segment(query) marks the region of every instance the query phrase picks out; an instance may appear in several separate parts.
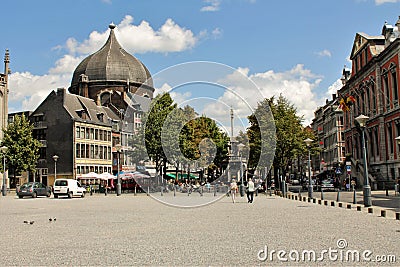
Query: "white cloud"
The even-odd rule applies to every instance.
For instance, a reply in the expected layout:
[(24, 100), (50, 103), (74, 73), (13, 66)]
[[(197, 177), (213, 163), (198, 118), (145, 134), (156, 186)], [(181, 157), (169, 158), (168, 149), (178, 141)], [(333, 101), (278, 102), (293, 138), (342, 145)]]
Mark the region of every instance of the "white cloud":
[(154, 97), (158, 95), (159, 94), (167, 92), (169, 92), (172, 88), (168, 83), (164, 83), (160, 88), (155, 88), (154, 95), (153, 93)]
[(203, 2), (207, 4), (209, 4), (208, 5), (201, 8), (200, 11), (205, 12), (214, 12), (219, 10), (221, 1), (219, 0), (204, 0)]
[(400, 2), (400, 0), (375, 0), (375, 4), (378, 5), (384, 4), (387, 3), (395, 3)]
[(342, 88), (343, 84), (342, 86), (342, 81), (340, 79), (336, 80), (331, 86), (329, 86), (326, 94), (327, 98), (331, 100), (332, 98), (332, 94), (337, 94), (337, 91)]
[(212, 32), (212, 36), (216, 39), (221, 37), (223, 33), (222, 29), (218, 28), (215, 28)]
[(322, 57), (330, 57), (332, 56), (330, 51), (326, 49), (318, 52), (315, 53), (319, 56)]
[[(302, 65), (298, 64), (288, 71), (281, 72), (277, 72), (270, 70), (264, 72), (251, 74), (248, 68), (240, 68), (235, 72), (225, 77), (224, 83), (228, 84), (229, 88), (215, 103), (205, 106), (203, 112), (212, 118), (222, 121), (225, 121), (225, 125), (229, 125), (229, 105), (233, 108), (235, 115), (241, 118), (246, 118), (263, 98), (277, 97), (281, 94), (291, 102), (297, 109), (298, 114), (304, 117), (304, 125), (309, 125), (314, 117), (314, 110), (323, 103), (323, 99), (318, 99), (314, 91), (321, 81), (321, 77), (313, 73)], [(243, 80), (243, 75), (256, 84), (258, 88), (249, 87), (249, 83)]]
[(23, 110), (33, 110), (37, 108), (38, 104), (42, 102), (51, 91), (61, 87), (67, 88), (69, 84), (72, 77), (71, 73), (65, 73), (47, 74), (42, 76), (34, 75), (28, 72), (15, 72), (10, 75), (10, 83), (9, 87), (10, 91), (9, 98), (10, 103), (19, 103), (20, 107), (14, 107), (10, 104), (10, 110), (18, 111)]
[[(163, 25), (157, 30), (153, 29), (148, 21), (141, 21), (139, 25), (133, 25), (133, 16), (126, 15), (120, 23), (115, 29), (115, 33), (120, 43), (128, 52), (135, 53), (158, 52), (164, 53), (173, 52), (179, 52), (193, 48), (204, 33), (201, 33), (197, 36), (190, 30), (184, 28), (175, 23), (172, 19), (167, 19)], [(109, 30), (102, 32), (93, 31), (90, 35), (89, 38), (80, 43), (73, 38), (69, 38), (65, 45), (70, 54), (78, 53), (83, 54), (91, 53), (97, 51), (105, 42), (109, 34)]]

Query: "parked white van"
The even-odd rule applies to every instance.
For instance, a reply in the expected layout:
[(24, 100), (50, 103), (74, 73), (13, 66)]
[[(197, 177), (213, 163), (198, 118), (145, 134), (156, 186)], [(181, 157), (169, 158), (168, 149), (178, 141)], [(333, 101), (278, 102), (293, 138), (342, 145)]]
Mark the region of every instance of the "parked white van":
[(71, 198), (75, 196), (85, 197), (86, 189), (82, 187), (80, 183), (76, 180), (72, 179), (67, 179), (61, 178), (55, 180), (53, 188), (53, 192), (54, 198), (58, 198), (58, 196), (67, 196)]

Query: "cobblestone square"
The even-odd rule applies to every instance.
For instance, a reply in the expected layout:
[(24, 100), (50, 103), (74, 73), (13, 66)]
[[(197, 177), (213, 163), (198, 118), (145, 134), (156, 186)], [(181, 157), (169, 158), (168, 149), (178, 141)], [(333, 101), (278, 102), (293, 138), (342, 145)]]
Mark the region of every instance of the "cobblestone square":
[[(347, 250), (372, 251), (373, 255), (396, 255), (397, 263), (386, 264), (394, 266), (398, 264), (400, 253), (398, 242), (400, 235), (400, 221), (342, 208), (319, 205), (260, 194), (252, 204), (247, 203), (246, 198), (238, 198), (234, 205), (227, 196), (213, 204), (196, 208), (177, 208), (165, 205), (145, 195), (124, 194), (119, 197), (109, 194), (108, 196), (96, 195), (73, 199), (59, 198), (18, 199), (12, 196), (0, 198), (1, 212), (0, 226), (4, 233), (0, 247), (2, 254), (2, 265), (139, 265), (264, 265), (376, 265), (376, 262), (332, 260), (326, 255), (323, 262), (279, 260), (276, 253), (263, 261), (263, 252), (267, 246), (269, 254), (272, 250), (298, 251), (314, 250), (318, 257), (320, 252), (330, 248), (338, 250), (338, 241), (346, 241), (342, 253)], [(23, 223), (34, 220), (33, 224)], [(49, 222), (50, 217), (57, 220)], [(194, 198), (200, 196), (190, 195)]]

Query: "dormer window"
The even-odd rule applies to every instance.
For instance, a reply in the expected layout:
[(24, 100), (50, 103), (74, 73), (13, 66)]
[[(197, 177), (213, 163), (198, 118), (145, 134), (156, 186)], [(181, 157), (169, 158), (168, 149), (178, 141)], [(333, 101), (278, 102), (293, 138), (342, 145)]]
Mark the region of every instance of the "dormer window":
[(97, 113), (97, 117), (99, 121), (103, 122), (104, 117), (104, 113)]
[(86, 111), (87, 110), (82, 109), (80, 110), (76, 110), (76, 112), (79, 117), (80, 118), (84, 120), (88, 119), (89, 117)]

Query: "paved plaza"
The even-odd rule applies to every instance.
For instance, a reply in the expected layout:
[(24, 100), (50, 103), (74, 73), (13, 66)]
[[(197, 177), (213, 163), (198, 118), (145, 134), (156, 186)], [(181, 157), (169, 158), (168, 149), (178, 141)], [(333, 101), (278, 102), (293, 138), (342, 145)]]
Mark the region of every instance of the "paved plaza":
[[(132, 194), (124, 194), (118, 197), (112, 193), (107, 196), (97, 195), (71, 199), (59, 198), (19, 199), (12, 195), (0, 198), (2, 241), (0, 246), (1, 256), (1, 265), (107, 265), (197, 265), (239, 265), (243, 266), (256, 265), (268, 266), (275, 265), (377, 265), (377, 262), (366, 262), (362, 257), (362, 253), (368, 252), (366, 259), (393, 260), (392, 255), (396, 257), (396, 263), (384, 263), (388, 266), (398, 266), (400, 262), (400, 221), (390, 218), (383, 218), (376, 214), (369, 214), (365, 211), (327, 206), (261, 194), (256, 197), (254, 203), (248, 204), (246, 198), (238, 198), (234, 205), (227, 196), (212, 204), (194, 208), (178, 208), (169, 206), (143, 194), (136, 196)], [(345, 256), (359, 251), (360, 260)], [(311, 250), (316, 253), (315, 261), (307, 258)], [(195, 194), (187, 197), (192, 198), (202, 197)], [(23, 221), (35, 221), (31, 225)], [(278, 250), (282, 251), (278, 259)], [(48, 218), (57, 219), (50, 222)]]

